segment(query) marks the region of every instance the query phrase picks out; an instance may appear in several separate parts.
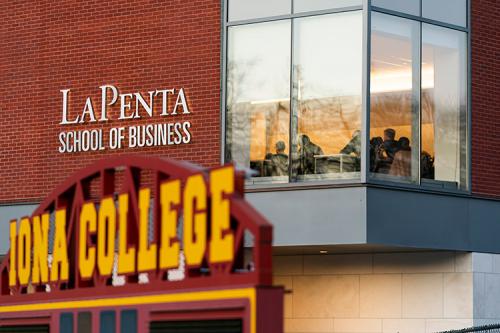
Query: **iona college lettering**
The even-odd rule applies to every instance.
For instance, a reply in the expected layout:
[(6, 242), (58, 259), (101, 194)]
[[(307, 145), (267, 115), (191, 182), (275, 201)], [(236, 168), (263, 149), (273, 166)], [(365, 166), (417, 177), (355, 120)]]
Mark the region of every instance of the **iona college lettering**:
[[(79, 213), (76, 266), (74, 271), (84, 280), (92, 278), (95, 274), (101, 277), (108, 277), (112, 276), (116, 253), (117, 257), (117, 273), (120, 275), (178, 268), (181, 248), (187, 265), (191, 267), (200, 267), (205, 257), (210, 264), (231, 263), (233, 260), (234, 236), (230, 226), (230, 197), (234, 192), (234, 169), (230, 166), (209, 171), (208, 177), (209, 186), (201, 173), (188, 176), (182, 189), (180, 179), (168, 180), (159, 184), (159, 210), (158, 229), (161, 233), (158, 242), (149, 242), (150, 228), (151, 195), (152, 189), (147, 187), (139, 189), (136, 201), (132, 203), (129, 193), (118, 194), (116, 199), (112, 196), (106, 196), (97, 203), (90, 201), (84, 203)], [(66, 207), (55, 210), (54, 236), (51, 266), (49, 270), (49, 250), (48, 246), (50, 213), (45, 213), (20, 220), (19, 232), (17, 232), (17, 220), (12, 221), (10, 225), (10, 234), (11, 246), (10, 257), (9, 286), (26, 286), (30, 283), (36, 285), (69, 280), (69, 264), (66, 227)], [(137, 207), (139, 219), (137, 240), (129, 241), (127, 217), (132, 206)], [(178, 229), (179, 211), (183, 211), (182, 238), (177, 239)], [(97, 239), (96, 244), (90, 245), (92, 237)], [(117, 238), (119, 246), (114, 246)], [(210, 229), (210, 237), (206, 237)]]
[[(282, 328), (282, 289), (272, 287), (271, 264), (272, 226), (244, 200), (244, 176), (230, 165), (209, 169), (204, 169), (188, 163), (164, 159), (133, 156), (123, 156), (101, 161), (82, 170), (56, 188), (31, 216), (10, 222), (10, 250), (0, 268), (0, 320), (17, 325), (19, 318), (36, 317), (39, 312), (50, 313), (48, 320), (57, 321), (62, 311), (78, 311), (83, 308), (98, 311), (111, 307), (120, 309), (132, 306), (143, 317), (145, 325), (154, 317), (151, 308), (174, 309), (180, 313), (187, 310), (193, 317), (192, 309), (201, 309), (207, 306), (234, 308), (242, 319), (242, 333), (279, 332)], [(273, 322), (257, 320), (271, 314), (276, 316)], [(138, 326), (138, 332), (146, 331), (146, 326)], [(206, 313), (191, 319), (206, 318)]]

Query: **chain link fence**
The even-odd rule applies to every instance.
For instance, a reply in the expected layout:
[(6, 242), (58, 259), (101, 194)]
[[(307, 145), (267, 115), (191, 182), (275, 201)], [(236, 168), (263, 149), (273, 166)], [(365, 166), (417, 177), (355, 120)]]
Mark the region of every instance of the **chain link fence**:
[(493, 324), (495, 325), (490, 325), (473, 327), (459, 330), (454, 330), (439, 332), (440, 333), (500, 333), (500, 324)]

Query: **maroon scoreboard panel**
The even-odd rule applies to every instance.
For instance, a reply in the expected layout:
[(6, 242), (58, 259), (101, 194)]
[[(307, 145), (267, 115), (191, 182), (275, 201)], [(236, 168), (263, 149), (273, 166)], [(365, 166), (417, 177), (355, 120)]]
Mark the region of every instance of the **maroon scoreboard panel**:
[(245, 178), (230, 165), (208, 170), (178, 161), (132, 156), (124, 156), (101, 161), (82, 170), (60, 185), (39, 206), (31, 216), (10, 222), (10, 250), (0, 268), (0, 332), (53, 332), (76, 333), (93, 332), (260, 333), (278, 333), (283, 331), (283, 288), (272, 286), (271, 262), (272, 226), (244, 200), (243, 186)]

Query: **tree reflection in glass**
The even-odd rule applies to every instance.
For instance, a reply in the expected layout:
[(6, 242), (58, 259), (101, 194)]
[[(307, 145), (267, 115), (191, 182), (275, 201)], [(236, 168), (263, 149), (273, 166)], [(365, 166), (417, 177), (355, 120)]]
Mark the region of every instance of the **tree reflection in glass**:
[(238, 167), (250, 169), (253, 173), (252, 182), (288, 182), (289, 135), (290, 113), (290, 72), (291, 24), (290, 20), (230, 27), (228, 38), (227, 99), (226, 126), (226, 161), (234, 161)]
[(292, 128), (293, 132), (292, 149), (293, 162), (292, 175), (298, 181), (314, 179), (345, 179), (360, 178), (361, 142), (360, 130), (361, 126), (362, 84), (362, 15), (359, 11), (296, 19), (294, 23), (294, 64)]

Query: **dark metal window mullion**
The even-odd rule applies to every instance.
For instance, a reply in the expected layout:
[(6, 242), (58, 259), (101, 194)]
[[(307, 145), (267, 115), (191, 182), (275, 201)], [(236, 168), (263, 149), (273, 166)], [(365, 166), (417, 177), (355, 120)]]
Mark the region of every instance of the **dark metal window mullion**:
[[(418, 117), (419, 115), (418, 124), (418, 157), (417, 166), (418, 164), (417, 177), (417, 185), (421, 186), (421, 176), (422, 146), (422, 85), (422, 67), (423, 59), (422, 61), (423, 53), (423, 23), (419, 21), (419, 41), (418, 39), (419, 47), (419, 56), (418, 63), (419, 69), (418, 98)], [(423, 17), (423, 0), (419, 0), (420, 8), (420, 17)]]
[(363, 4), (363, 60), (363, 72), (362, 101), (363, 99), (362, 108), (362, 141), (361, 180), (362, 183), (367, 183), (370, 175), (370, 124), (371, 102), (370, 82), (371, 80), (371, 37), (372, 33), (371, 20), (371, 0), (365, 0)]
[(228, 42), (228, 0), (221, 0), (222, 7), (221, 12), (222, 19), (221, 20), (222, 27), (221, 32), (222, 34), (221, 39), (222, 43), (221, 48), (221, 62), (222, 66), (221, 71), (221, 90), (220, 88), (221, 96), (221, 129), (220, 133), (221, 137), (220, 144), (221, 142), (221, 165), (232, 161), (227, 159), (227, 134), (228, 119), (227, 110), (227, 81), (228, 77), (227, 72), (227, 66), (228, 52), (227, 48)]
[[(298, 127), (297, 110), (297, 104), (295, 97), (296, 95), (294, 87), (295, 74), (294, 65), (294, 48), (295, 44), (294, 39), (294, 19), (290, 19), (290, 80), (289, 85), (290, 89), (289, 102), (290, 107), (289, 130), (289, 182), (296, 182), (297, 178), (297, 171), (294, 166), (296, 165), (295, 161), (298, 156), (297, 145), (297, 131)], [(293, 14), (293, 0), (292, 1), (291, 8)]]
[[(417, 174), (417, 185), (421, 186), (421, 175), (422, 147), (422, 85), (422, 72), (423, 42), (423, 24), (420, 20), (419, 25), (419, 37), (418, 44), (419, 42), (418, 63), (419, 68), (418, 87), (418, 141), (418, 152), (417, 150), (418, 158), (417, 163), (418, 167)], [(420, 10), (419, 14), (422, 19), (423, 15), (423, 0), (419, 0)]]
[(417, 68), (417, 75), (416, 80), (414, 77), (414, 82), (417, 82), (417, 89), (416, 98), (417, 96), (416, 106), (414, 106), (418, 118), (417, 123), (418, 129), (417, 131), (418, 139), (416, 142), (418, 146), (416, 148), (417, 153), (411, 155), (417, 155), (417, 168), (416, 173), (417, 184), (420, 185), (421, 183), (421, 163), (422, 141), (422, 71), (423, 43), (422, 33), (423, 31), (422, 27), (424, 23), (420, 22), (418, 24), (419, 27), (418, 32), (419, 35), (417, 40), (418, 46), (418, 51), (414, 53), (416, 54), (418, 59), (414, 60), (413, 69)]
[(471, 182), (472, 178), (472, 165), (471, 156), (472, 146), (471, 148), (472, 140), (472, 113), (472, 95), (471, 97), (472, 89), (472, 81), (471, 83), (472, 75), (472, 61), (471, 34), (472, 24), (471, 20), (472, 4), (470, 0), (468, 0), (467, 6), (467, 28), (470, 30), (467, 34), (467, 128), (467, 145), (466, 152), (467, 150), (466, 165), (467, 170), (466, 173), (466, 177), (467, 177), (465, 186), (466, 186), (469, 193), (472, 193), (472, 186)]

